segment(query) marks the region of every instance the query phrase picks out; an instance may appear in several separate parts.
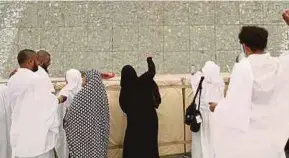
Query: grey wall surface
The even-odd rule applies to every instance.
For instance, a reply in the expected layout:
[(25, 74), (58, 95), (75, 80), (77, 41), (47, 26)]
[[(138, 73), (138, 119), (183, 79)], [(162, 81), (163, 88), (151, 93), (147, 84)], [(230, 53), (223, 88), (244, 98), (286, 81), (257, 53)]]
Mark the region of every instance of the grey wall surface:
[(207, 60), (213, 60), (220, 64), (223, 72), (228, 72), (233, 64), (236, 56), (241, 52), (237, 37), (241, 26), (251, 24), (266, 27), (270, 33), (268, 50), (276, 56), (279, 50), (288, 49), (288, 39), (286, 32), (289, 28), (283, 22), (281, 16), (282, 10), (289, 7), (289, 1), (277, 2), (203, 2), (171, 2), (167, 1), (149, 2), (145, 1), (139, 2), (111, 2), (96, 1), (92, 2), (47, 2), (0, 2), (0, 77), (6, 77), (9, 71), (17, 66), (16, 56), (19, 50), (26, 48), (38, 50), (43, 49), (49, 51), (52, 56), (51, 75), (55, 77), (63, 76), (64, 72), (70, 68), (85, 70), (91, 68), (95, 68), (101, 71), (113, 71), (118, 73), (125, 64), (132, 64), (140, 74), (147, 69), (145, 59), (147, 52), (153, 52), (158, 73), (165, 74), (185, 73), (189, 72), (191, 63), (200, 66)]

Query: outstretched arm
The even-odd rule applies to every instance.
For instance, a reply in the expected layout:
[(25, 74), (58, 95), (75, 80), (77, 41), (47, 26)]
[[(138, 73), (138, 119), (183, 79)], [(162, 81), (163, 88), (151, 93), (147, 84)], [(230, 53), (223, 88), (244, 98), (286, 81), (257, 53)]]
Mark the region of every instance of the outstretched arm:
[(153, 78), (155, 76), (156, 72), (155, 64), (154, 63), (152, 59), (152, 57), (147, 57), (148, 71), (147, 71)]
[(148, 71), (141, 75), (140, 78), (141, 79), (147, 80), (148, 79), (153, 79), (156, 73), (156, 70), (155, 65), (153, 61), (151, 56), (149, 56), (147, 57)]

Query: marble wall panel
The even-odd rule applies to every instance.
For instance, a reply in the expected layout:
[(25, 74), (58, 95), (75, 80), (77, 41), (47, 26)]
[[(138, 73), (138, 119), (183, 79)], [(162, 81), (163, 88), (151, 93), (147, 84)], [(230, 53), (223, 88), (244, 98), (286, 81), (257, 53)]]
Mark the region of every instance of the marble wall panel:
[(216, 52), (215, 54), (214, 50), (202, 50), (198, 51), (194, 50), (196, 51), (191, 51), (189, 55), (189, 65), (192, 66), (190, 65), (195, 65), (199, 71), (202, 67), (203, 67), (206, 61), (210, 60), (215, 62), (217, 61), (216, 58)]
[(137, 51), (138, 49), (138, 27), (136, 26), (131, 26), (127, 25), (123, 26), (119, 25), (117, 25), (113, 27), (113, 51)]
[(283, 24), (283, 20), (281, 16), (280, 16), (284, 10), (285, 9), (289, 7), (289, 1), (269, 1), (267, 2), (263, 2), (264, 10), (264, 23), (267, 24)]
[(215, 15), (215, 20), (216, 24), (221, 24), (225, 25), (230, 24), (239, 24), (240, 22), (240, 12), (239, 3), (241, 2), (235, 1), (226, 1), (222, 2), (217, 2), (215, 8), (216, 8)]
[(8, 72), (13, 68), (17, 67), (16, 57), (19, 50), (26, 48), (38, 50), (44, 49), (50, 52), (53, 60), (50, 69), (51, 75), (55, 77), (62, 76), (66, 70), (72, 67), (81, 69), (96, 68), (102, 71), (114, 71), (119, 74), (122, 67), (126, 64), (132, 64), (140, 74), (146, 70), (145, 54), (151, 51), (154, 55), (158, 73), (182, 73), (189, 72), (191, 64), (201, 67), (206, 60), (213, 60), (219, 63), (224, 71), (229, 71), (233, 64), (236, 56), (240, 51), (240, 45), (238, 41), (238, 34), (242, 25), (256, 25), (264, 27), (269, 31), (268, 51), (277, 56), (281, 50), (289, 50), (288, 28), (282, 20), (281, 14), (284, 9), (289, 7), (289, 1), (260, 1), (256, 2), (248, 1), (159, 1), (63, 1), (41, 1), (35, 2), (13, 1), (0, 2), (0, 30), (1, 36), (0, 45), (0, 77), (6, 77)]
[(188, 2), (176, 2), (172, 1), (170, 2), (164, 2), (164, 24), (167, 25), (188, 25), (189, 21), (189, 13)]
[(162, 26), (141, 26), (139, 29), (139, 51), (144, 52), (151, 51), (155, 52), (156, 51), (163, 51), (164, 47), (164, 27)]
[(256, 1), (252, 1), (250, 2), (240, 2), (240, 24), (263, 24), (264, 22), (265, 17), (263, 3), (261, 2)]
[(88, 46), (88, 51), (112, 51), (112, 39), (113, 41), (112, 34), (112, 26), (110, 25), (100, 25), (98, 26), (89, 26), (88, 29), (88, 38), (87, 43), (88, 41), (87, 48)]
[(196, 2), (190, 2), (189, 5), (189, 16), (190, 24), (193, 25), (214, 25), (215, 15), (215, 7), (216, 3), (211, 1), (205, 2), (206, 1), (201, 2), (200, 1)]
[(269, 33), (268, 42), (268, 46), (267, 44), (268, 50), (281, 50), (288, 49), (288, 30), (289, 32), (288, 26), (286, 26), (278, 24), (273, 24), (275, 25), (264, 25), (263, 27), (267, 29)]
[(88, 12), (88, 6), (86, 2), (81, 2), (79, 1), (75, 2), (71, 2), (67, 1), (62, 3), (64, 3), (64, 5), (63, 10), (62, 10), (64, 18), (64, 25), (67, 27), (74, 27), (86, 25), (86, 24), (88, 21), (87, 10)]
[(233, 64), (235, 63), (236, 57), (236, 56), (241, 53), (240, 52), (239, 50), (234, 50), (230, 51), (217, 51), (216, 54), (216, 62), (219, 66), (220, 65), (222, 73), (223, 72), (231, 72)]
[[(88, 43), (87, 41), (88, 31), (87, 27), (63, 27), (61, 31), (65, 32), (64, 33), (64, 37), (63, 41), (64, 45), (64, 52), (71, 52), (69, 51), (76, 52), (80, 52), (87, 51), (88, 49)], [(77, 56), (79, 55), (75, 55), (73, 56)]]
[(139, 2), (138, 5), (138, 24), (141, 25), (163, 25), (164, 23), (164, 19), (163, 4), (166, 2), (149, 1), (151, 2)]
[(138, 11), (138, 7), (137, 3), (139, 2), (131, 1), (124, 2), (118, 1), (113, 3), (113, 23), (116, 25), (137, 25), (138, 17), (137, 19)]
[(38, 7), (38, 27), (44, 27), (51, 26), (55, 27), (64, 26), (65, 19), (63, 11), (65, 6), (65, 2), (55, 1), (50, 2), (46, 1), (42, 1), (44, 2), (39, 2)]
[(240, 47), (239, 41), (238, 39), (238, 35), (240, 31), (240, 26), (238, 25), (217, 25), (216, 28), (216, 50), (230, 50), (239, 49)]
[(87, 8), (88, 24), (94, 26), (103, 25), (101, 24), (110, 25), (112, 26), (113, 14), (113, 2), (102, 1), (96, 2), (90, 1), (88, 2), (87, 3), (88, 7)]
[(215, 27), (210, 25), (202, 25), (198, 26), (191, 26), (190, 29), (190, 42), (191, 50), (215, 50)]
[(64, 29), (60, 27), (45, 27), (40, 30), (40, 49), (42, 49), (46, 50), (50, 52), (50, 51), (63, 52), (64, 50)]
[(166, 73), (172, 73), (177, 74), (188, 73), (190, 69), (190, 65), (191, 65), (189, 62), (190, 53), (188, 52), (166, 52), (165, 51), (164, 56), (171, 56), (168, 58), (164, 58), (164, 65), (163, 72)]
[(40, 29), (36, 28), (19, 28), (18, 37), (19, 37), (18, 44), (18, 49), (20, 50), (28, 48), (32, 49), (36, 49), (40, 48)]
[(113, 71), (117, 73), (119, 75), (120, 75), (121, 69), (126, 65), (130, 65), (134, 67), (135, 69), (136, 67), (139, 55), (139, 53), (138, 52), (134, 52), (130, 51), (132, 52), (113, 52), (112, 55), (112, 61)]
[(164, 36), (164, 51), (167, 52), (183, 51), (187, 51), (190, 49), (189, 44), (189, 28), (190, 30), (189, 26), (165, 26), (164, 31), (165, 35)]

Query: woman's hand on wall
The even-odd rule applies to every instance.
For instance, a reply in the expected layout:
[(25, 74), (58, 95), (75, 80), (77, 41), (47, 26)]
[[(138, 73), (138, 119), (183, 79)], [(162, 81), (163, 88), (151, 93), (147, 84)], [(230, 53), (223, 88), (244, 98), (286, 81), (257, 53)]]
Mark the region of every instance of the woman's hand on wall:
[(282, 15), (283, 19), (287, 24), (289, 27), (289, 9), (286, 9), (283, 13)]
[(115, 73), (111, 72), (109, 73), (101, 73), (102, 79), (110, 79), (114, 77), (115, 77)]

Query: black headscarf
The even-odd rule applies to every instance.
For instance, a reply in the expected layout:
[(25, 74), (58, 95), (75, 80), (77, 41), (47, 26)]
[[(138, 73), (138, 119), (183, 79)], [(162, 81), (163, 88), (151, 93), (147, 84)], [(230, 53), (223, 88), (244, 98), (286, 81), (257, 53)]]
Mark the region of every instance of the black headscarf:
[(120, 82), (121, 88), (127, 88), (131, 87), (136, 86), (138, 79), (137, 73), (136, 72), (134, 68), (130, 65), (127, 65), (123, 67), (121, 73), (121, 80)]

